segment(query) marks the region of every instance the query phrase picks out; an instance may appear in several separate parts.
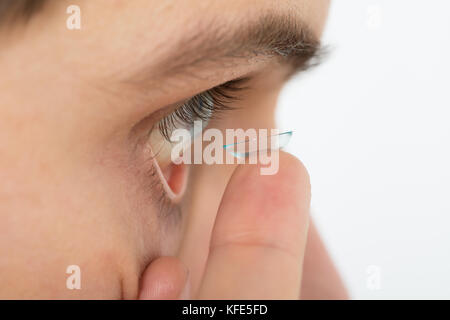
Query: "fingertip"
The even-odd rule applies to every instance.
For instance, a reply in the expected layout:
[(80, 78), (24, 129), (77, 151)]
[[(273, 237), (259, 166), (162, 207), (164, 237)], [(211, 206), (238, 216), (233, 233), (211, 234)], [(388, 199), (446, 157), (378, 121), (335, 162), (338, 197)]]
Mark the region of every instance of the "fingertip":
[(278, 172), (273, 175), (261, 175), (259, 169), (261, 165), (241, 165), (236, 169), (229, 182), (222, 200), (217, 217), (212, 239), (212, 246), (235, 241), (244, 241), (268, 243), (279, 243), (283, 246), (292, 247), (291, 242), (297, 243), (306, 234), (308, 226), (310, 201), (310, 182), (308, 172), (300, 160), (285, 152), (280, 152), (280, 166)]
[(230, 190), (236, 187), (235, 190), (240, 190), (245, 187), (247, 191), (251, 191), (251, 189), (258, 188), (261, 192), (283, 194), (287, 194), (292, 191), (298, 194), (300, 192), (306, 196), (306, 200), (309, 200), (311, 187), (309, 174), (303, 163), (296, 157), (286, 152), (280, 151), (279, 154), (279, 161), (278, 170), (270, 175), (263, 175), (261, 170), (264, 166), (263, 164), (259, 163), (255, 165), (251, 164), (242, 164), (237, 167), (232, 176), (228, 185)]
[(204, 278), (200, 291), (200, 297), (219, 299), (228, 298), (243, 299), (297, 299), (300, 291), (303, 258), (309, 221), (309, 208), (310, 194), (309, 177), (305, 168), (299, 160), (287, 153), (280, 153), (279, 170), (273, 175), (261, 175), (261, 165), (241, 165), (236, 169), (227, 186), (217, 215), (211, 239), (209, 256)]
[(141, 276), (139, 294), (139, 300), (161, 300), (186, 299), (188, 293), (186, 287), (189, 287), (188, 274), (188, 270), (182, 263), (180, 260), (174, 257), (161, 257), (152, 261), (146, 268)]

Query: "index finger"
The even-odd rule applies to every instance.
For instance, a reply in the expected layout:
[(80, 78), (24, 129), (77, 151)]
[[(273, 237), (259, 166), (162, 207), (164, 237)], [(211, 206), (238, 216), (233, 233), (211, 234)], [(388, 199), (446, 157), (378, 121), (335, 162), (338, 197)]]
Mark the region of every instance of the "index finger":
[(199, 298), (204, 299), (298, 299), (300, 290), (303, 258), (305, 250), (309, 217), (310, 195), (309, 176), (301, 162), (289, 154), (281, 152), (279, 170), (275, 175), (267, 176), (260, 175), (260, 165), (242, 165), (237, 168), (230, 180), (221, 203), (212, 235), (208, 260), (202, 285), (199, 292)]

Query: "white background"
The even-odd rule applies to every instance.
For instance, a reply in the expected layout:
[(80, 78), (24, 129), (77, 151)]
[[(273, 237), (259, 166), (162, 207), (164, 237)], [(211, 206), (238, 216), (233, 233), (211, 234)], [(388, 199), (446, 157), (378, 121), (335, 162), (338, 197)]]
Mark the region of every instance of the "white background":
[[(334, 0), (332, 4), (329, 20), (324, 36), (324, 43), (331, 46), (332, 52), (322, 66), (293, 80), (287, 85), (280, 98), (279, 123), (281, 128), (295, 130), (288, 149), (305, 163), (311, 175), (313, 198), (313, 217), (354, 299), (450, 298), (450, 37), (450, 0), (388, 0), (384, 1), (350, 0)], [(374, 279), (379, 269), (379, 287)]]

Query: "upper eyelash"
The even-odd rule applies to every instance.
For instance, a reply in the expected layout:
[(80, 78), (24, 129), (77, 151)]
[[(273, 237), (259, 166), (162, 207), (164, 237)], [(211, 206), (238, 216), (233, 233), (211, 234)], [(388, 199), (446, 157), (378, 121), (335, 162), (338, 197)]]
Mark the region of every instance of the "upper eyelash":
[(177, 128), (180, 125), (185, 125), (192, 126), (195, 120), (199, 119), (205, 122), (218, 117), (218, 112), (226, 111), (234, 108), (230, 106), (230, 103), (239, 99), (236, 94), (241, 90), (248, 89), (243, 85), (249, 79), (245, 78), (241, 78), (230, 81), (201, 93), (193, 97), (188, 100), (174, 111), (159, 121), (157, 125), (158, 129), (163, 137), (169, 141), (173, 130)]

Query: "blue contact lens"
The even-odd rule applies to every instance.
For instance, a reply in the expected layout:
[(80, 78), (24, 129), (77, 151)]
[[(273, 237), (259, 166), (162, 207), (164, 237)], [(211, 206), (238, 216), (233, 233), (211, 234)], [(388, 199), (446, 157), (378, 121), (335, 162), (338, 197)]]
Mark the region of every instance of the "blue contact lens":
[(255, 154), (262, 151), (273, 151), (281, 149), (287, 146), (290, 141), (294, 131), (287, 131), (281, 133), (272, 135), (267, 137), (260, 136), (259, 138), (248, 138), (243, 141), (240, 141), (235, 143), (224, 145), (223, 148), (232, 155), (237, 158), (245, 158)]

